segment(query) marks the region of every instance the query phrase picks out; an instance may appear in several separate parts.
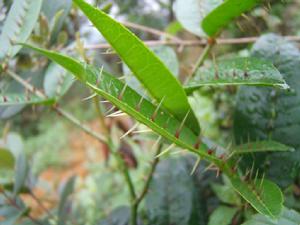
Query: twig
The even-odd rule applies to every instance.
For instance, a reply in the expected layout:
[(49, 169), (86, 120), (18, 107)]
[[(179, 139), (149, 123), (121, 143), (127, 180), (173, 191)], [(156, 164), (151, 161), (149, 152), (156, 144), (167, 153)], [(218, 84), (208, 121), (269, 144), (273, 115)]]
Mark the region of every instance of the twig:
[(127, 27), (128, 27), (136, 29), (159, 36), (164, 37), (166, 37), (174, 41), (182, 41), (181, 39), (175, 36), (165, 32), (158, 30), (154, 28), (152, 28), (138, 24), (126, 21), (121, 22)]
[[(75, 125), (80, 128), (88, 134), (95, 138), (101, 142), (105, 144), (107, 143), (107, 139), (102, 135), (95, 132), (88, 127), (83, 124), (76, 118), (72, 115), (61, 108), (57, 105), (53, 105), (52, 107), (57, 113), (65, 118)], [(26, 89), (39, 97), (43, 98), (47, 98), (47, 96), (41, 91), (37, 89), (32, 85), (16, 74), (12, 71), (11, 70), (7, 70), (7, 74), (9, 75), (18, 82), (26, 88)]]
[(160, 159), (160, 157), (155, 157), (155, 156), (159, 155), (162, 149), (162, 144), (160, 144), (157, 149), (155, 153), (154, 158), (153, 162), (151, 164), (151, 168), (141, 193), (140, 194), (136, 199), (135, 204), (138, 206), (143, 199), (147, 193), (155, 171)]
[[(145, 44), (149, 46), (158, 46), (165, 45), (182, 46), (186, 47), (199, 46), (205, 46), (207, 45), (207, 41), (203, 39), (201, 40), (156, 40), (144, 41)], [(252, 43), (258, 40), (259, 37), (245, 37), (243, 38), (236, 38), (220, 39), (216, 39), (216, 44), (220, 45), (241, 44), (245, 44)], [(102, 43), (104, 44), (87, 45), (86, 44), (85, 49), (91, 50), (96, 49), (106, 49), (111, 48), (110, 44), (106, 43)], [(299, 42), (300, 40), (300, 36), (284, 36), (284, 40), (285, 39), (289, 41), (294, 41)]]
[[(15, 200), (10, 198), (5, 192), (6, 191), (1, 190), (1, 192), (5, 198), (6, 198), (10, 205), (14, 207), (18, 210), (20, 211), (24, 209), (20, 208), (16, 203)], [(41, 223), (33, 217), (28, 213), (27, 215), (26, 213), (26, 217), (27, 217), (34, 223), (38, 225), (42, 225), (42, 223)]]
[(200, 56), (197, 61), (193, 67), (192, 72), (190, 74), (187, 78), (185, 82), (185, 83), (189, 83), (188, 82), (192, 77), (194, 77), (198, 69), (204, 62), (208, 54), (214, 45), (215, 44), (207, 44), (203, 50)]
[(37, 196), (36, 196), (30, 189), (29, 194), (36, 202), (47, 214), (47, 215), (53, 219), (57, 220), (56, 219), (51, 213), (43, 204)]

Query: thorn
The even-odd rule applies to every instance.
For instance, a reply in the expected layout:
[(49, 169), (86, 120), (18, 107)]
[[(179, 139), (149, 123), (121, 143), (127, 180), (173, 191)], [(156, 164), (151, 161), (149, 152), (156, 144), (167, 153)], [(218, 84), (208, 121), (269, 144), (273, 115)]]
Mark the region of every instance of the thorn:
[(263, 174), (259, 188), (261, 190), (262, 189), (262, 185), (264, 181), (265, 173), (263, 173)]
[(109, 101), (105, 100), (101, 100), (100, 103), (109, 103)]
[(96, 83), (96, 86), (98, 86), (102, 77), (103, 69), (104, 67), (103, 64), (97, 77)]
[(163, 126), (164, 129), (166, 129), (170, 120), (170, 117), (168, 117), (168, 118)]
[(256, 185), (257, 179), (258, 177), (259, 169), (257, 169), (256, 172), (254, 180), (254, 184)]
[(134, 134), (147, 133), (154, 132), (152, 130), (148, 129), (147, 130), (143, 130), (135, 131), (131, 132)]
[(253, 160), (252, 166), (250, 172), (250, 180), (252, 177), (254, 169), (254, 166), (255, 164)]
[(120, 77), (119, 76), (118, 80), (123, 80), (127, 77), (125, 75)]
[(171, 144), (169, 147), (164, 150), (159, 154), (156, 156), (154, 157), (157, 158), (158, 158), (164, 155), (170, 151), (171, 149), (175, 147), (175, 144)]
[(208, 165), (204, 170), (204, 172), (208, 171), (209, 170), (216, 170), (216, 168), (214, 164), (215, 163), (212, 163)]
[(121, 111), (116, 111), (118, 112), (115, 112), (111, 114), (106, 116), (106, 117), (110, 118), (122, 116), (126, 116), (127, 114)]
[(136, 110), (139, 112), (141, 108), (141, 105), (144, 99), (144, 96), (142, 96), (136, 107)]
[(201, 161), (201, 157), (198, 157), (197, 160), (194, 165), (190, 174), (192, 176), (195, 172), (199, 165)]
[(157, 146), (161, 140), (162, 138), (162, 136), (159, 136), (153, 145), (151, 149), (152, 150), (157, 147)]
[(163, 97), (158, 105), (155, 110), (151, 117), (151, 120), (154, 121), (157, 116), (157, 114), (165, 98), (166, 97)]
[(138, 122), (134, 124), (132, 128), (131, 128), (125, 133), (119, 138), (122, 139), (124, 138), (137, 128), (139, 124), (139, 122)]
[(120, 93), (118, 97), (119, 100), (122, 100), (123, 97), (127, 87), (128, 86), (127, 83), (126, 83)]
[(176, 155), (184, 152), (184, 150), (179, 150), (175, 151), (169, 154), (172, 155)]
[(89, 100), (97, 96), (97, 94), (96, 93), (92, 94), (92, 95), (82, 99), (81, 101), (84, 101)]
[(175, 134), (175, 136), (178, 140), (179, 137), (185, 122), (190, 112), (190, 109), (186, 114), (182, 122), (177, 130)]
[(250, 170), (247, 169), (245, 174), (243, 178), (244, 181), (248, 181), (250, 179), (249, 174), (250, 174)]
[(208, 149), (207, 152), (209, 155), (212, 155), (213, 151), (212, 149)]
[(199, 137), (198, 135), (195, 145), (194, 143), (194, 148), (196, 149), (200, 149), (199, 148), (202, 143), (201, 133), (200, 135), (199, 133)]
[(107, 114), (108, 114), (113, 111), (113, 110), (117, 107), (113, 106), (106, 112), (104, 113)]

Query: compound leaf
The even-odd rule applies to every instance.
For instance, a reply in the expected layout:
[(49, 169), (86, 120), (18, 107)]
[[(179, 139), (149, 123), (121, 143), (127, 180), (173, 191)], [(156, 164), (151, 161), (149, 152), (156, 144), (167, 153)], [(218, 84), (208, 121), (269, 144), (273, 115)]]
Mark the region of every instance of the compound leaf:
[(174, 77), (170, 71), (154, 53), (139, 39), (135, 35), (122, 25), (110, 17), (102, 11), (94, 7), (82, 0), (73, 0), (76, 4), (102, 34), (115, 50), (137, 78), (149, 92), (158, 102), (162, 101), (162, 105), (171, 113), (176, 116), (179, 120), (183, 120), (189, 110), (190, 112), (186, 122), (187, 126), (191, 127), (194, 132), (198, 134), (200, 129), (196, 118), (191, 110), (187, 97), (179, 81)]

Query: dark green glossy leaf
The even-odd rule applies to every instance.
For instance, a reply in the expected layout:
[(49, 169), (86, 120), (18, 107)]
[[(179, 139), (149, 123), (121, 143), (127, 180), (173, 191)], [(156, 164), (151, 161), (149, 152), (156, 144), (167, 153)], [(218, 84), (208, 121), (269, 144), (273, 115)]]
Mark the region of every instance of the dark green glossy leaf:
[(204, 211), (196, 207), (197, 202), (193, 201), (196, 199), (199, 200), (196, 195), (197, 186), (194, 185), (193, 179), (182, 158), (171, 158), (160, 162), (155, 173), (145, 200), (146, 202), (146, 212), (151, 224), (160, 225), (172, 224), (175, 225), (206, 225)]
[(214, 36), (224, 27), (228, 24), (234, 19), (239, 16), (243, 13), (250, 10), (260, 2), (262, 1), (260, 0), (226, 0), (220, 5), (212, 11), (203, 19), (202, 23), (202, 27), (205, 32), (210, 36)]
[[(299, 176), (300, 168), (300, 141), (299, 137), (300, 127), (300, 119), (299, 115), (300, 111), (300, 81), (299, 77), (300, 65), (300, 53), (297, 47), (293, 44), (276, 35), (270, 34), (261, 37), (255, 44), (252, 51), (253, 56), (271, 61), (280, 72), (287, 83), (290, 87), (290, 91), (263, 87), (241, 87), (238, 92), (237, 99), (234, 122), (234, 128), (235, 138), (238, 143), (257, 140), (266, 140), (271, 139), (295, 148), (295, 152), (270, 153), (266, 154), (261, 153), (254, 156), (256, 164), (260, 166), (260, 168), (266, 172), (267, 177), (284, 187), (288, 186)], [(243, 161), (246, 167), (251, 167), (253, 158), (249, 156), (249, 158), (245, 157)]]
[(145, 44), (126, 28), (103, 12), (82, 0), (73, 0), (77, 5), (107, 40), (120, 56), (122, 59), (128, 66), (136, 77), (156, 100), (158, 102), (162, 101), (162, 105), (171, 113), (176, 116), (179, 120), (183, 120), (188, 112), (190, 111), (186, 123), (195, 133), (199, 134), (199, 126), (197, 120), (192, 112), (186, 95), (181, 85), (177, 79), (175, 79), (171, 72), (151, 50), (147, 48)]
[(203, 67), (199, 68), (195, 77), (188, 85), (185, 89), (187, 93), (191, 92), (198, 89), (203, 86), (233, 85), (243, 85), (266, 86), (272, 86), (281, 88), (286, 89), (289, 87), (286, 83), (282, 77), (280, 73), (273, 64), (268, 61), (252, 57), (250, 58), (236, 58), (221, 60), (214, 64), (207, 67)]

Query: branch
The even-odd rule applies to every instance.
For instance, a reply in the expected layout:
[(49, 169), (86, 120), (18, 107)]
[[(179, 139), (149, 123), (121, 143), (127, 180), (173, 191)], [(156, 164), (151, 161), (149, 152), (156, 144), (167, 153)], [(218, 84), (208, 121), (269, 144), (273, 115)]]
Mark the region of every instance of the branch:
[(181, 39), (177, 37), (166, 32), (161, 31), (154, 28), (152, 28), (138, 24), (137, 24), (131, 22), (125, 21), (121, 23), (123, 24), (127, 27), (128, 27), (140, 30), (149, 33), (162, 37), (166, 37), (174, 41), (182, 41)]
[[(80, 128), (88, 134), (90, 135), (101, 142), (102, 143), (107, 144), (107, 139), (103, 136), (102, 135), (95, 132), (85, 125), (80, 121), (72, 115), (61, 108), (57, 105), (53, 105), (52, 108), (54, 110), (60, 115), (62, 116), (78, 127)], [(29, 91), (38, 96), (43, 98), (47, 98), (47, 96), (41, 91), (37, 89), (32, 85), (28, 82), (12, 71), (11, 70), (7, 70), (8, 75), (9, 75), (18, 82), (22, 85)]]
[(211, 50), (213, 48), (214, 44), (210, 44), (208, 43), (203, 50), (200, 56), (194, 66), (191, 73), (187, 78), (185, 82), (185, 83), (189, 83), (188, 82), (192, 77), (194, 77), (198, 69), (204, 62), (207, 56)]
[[(205, 46), (207, 45), (207, 41), (203, 39), (201, 40), (156, 40), (144, 41), (145, 44), (149, 46), (159, 46), (163, 45), (180, 46), (188, 47), (199, 46)], [(241, 44), (247, 44), (252, 43), (258, 40), (259, 37), (243, 37), (245, 38), (217, 39), (216, 40), (216, 44), (220, 45)], [(104, 44), (87, 45), (86, 44), (85, 49), (91, 50), (96, 49), (107, 49), (112, 47), (107, 43), (102, 43)], [(284, 36), (285, 39), (289, 41), (294, 41), (299, 42), (300, 40), (300, 36)]]
[(144, 186), (141, 193), (140, 194), (136, 199), (135, 204), (138, 206), (143, 199), (147, 193), (149, 189), (150, 185), (151, 182), (155, 171), (160, 159), (160, 157), (155, 157), (158, 155), (159, 155), (162, 149), (162, 144), (160, 144), (157, 149), (155, 153), (153, 162), (151, 164), (151, 168), (147, 178)]

